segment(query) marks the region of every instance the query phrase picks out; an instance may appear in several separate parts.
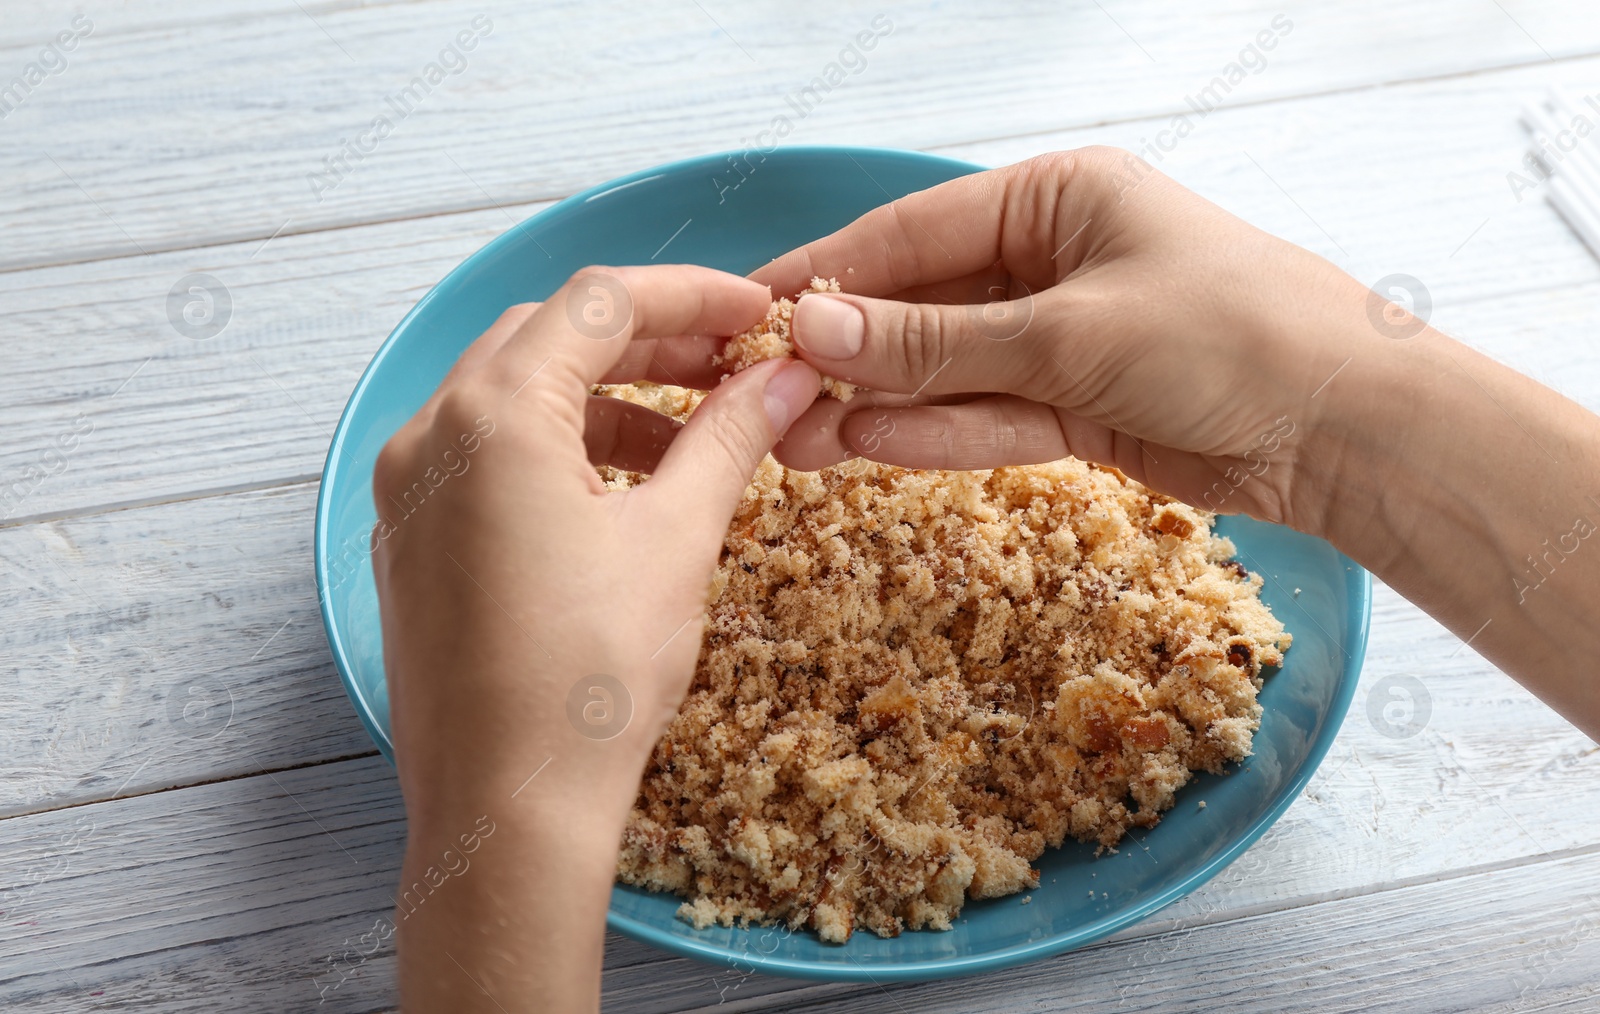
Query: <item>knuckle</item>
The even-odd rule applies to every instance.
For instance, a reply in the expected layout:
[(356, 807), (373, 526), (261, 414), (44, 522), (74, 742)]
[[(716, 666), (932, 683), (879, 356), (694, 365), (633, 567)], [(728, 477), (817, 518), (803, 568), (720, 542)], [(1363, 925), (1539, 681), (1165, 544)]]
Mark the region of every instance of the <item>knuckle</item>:
[(566, 285), (571, 286), (586, 278), (597, 275), (615, 275), (618, 269), (600, 264), (591, 264), (579, 269), (569, 276)]
[(1095, 145), (1062, 154), (1067, 157), (1060, 168), (1067, 174), (1087, 174), (1097, 178), (1113, 176), (1127, 171), (1127, 167), (1137, 160), (1137, 156), (1123, 148), (1105, 145)]
[(919, 385), (943, 358), (944, 331), (943, 320), (937, 308), (929, 304), (912, 304), (905, 307), (899, 334), (900, 355), (911, 381)]
[(452, 435), (463, 428), (470, 429), (476, 419), (482, 416), (485, 408), (490, 402), (486, 385), (480, 381), (466, 379), (455, 384), (441, 396), (435, 416), (435, 425)]
[(375, 461), (373, 473), (373, 488), (375, 497), (383, 497), (397, 488), (409, 470), (414, 451), (414, 438), (409, 431), (409, 423), (384, 443)]
[(1038, 175), (1057, 176), (1069, 174), (1077, 165), (1080, 158), (1094, 151), (1094, 147), (1071, 150), (1058, 150), (1040, 154), (1022, 163), (1023, 168), (1027, 171)]
[(911, 287), (924, 273), (918, 247), (911, 237), (921, 234), (921, 229), (903, 210), (902, 200), (892, 201), (868, 214), (886, 219), (885, 228), (871, 230), (884, 236), (890, 245), (889, 254), (884, 261), (888, 268), (889, 287), (892, 292)]
[(1104, 164), (1120, 164), (1127, 159), (1134, 157), (1132, 152), (1124, 148), (1111, 145), (1090, 145), (1065, 154), (1074, 155), (1086, 164), (1097, 166)]
[(953, 462), (960, 451), (962, 442), (953, 414), (949, 412), (941, 413), (936, 435), (941, 454), (941, 460), (947, 463)]
[(1092, 145), (1077, 149), (1047, 153), (1023, 164), (1033, 176), (1036, 183), (1060, 190), (1076, 180), (1093, 187), (1125, 187), (1129, 180), (1142, 178), (1154, 170), (1128, 149), (1106, 145)]
[(1009, 413), (1002, 410), (996, 410), (991, 417), (989, 439), (997, 459), (1009, 461), (1014, 458), (1021, 442), (1018, 428), (1015, 418)]
[(1086, 174), (1096, 175), (1101, 167), (1112, 164), (1111, 159), (1104, 153), (1113, 150), (1099, 147), (1054, 151), (1039, 155), (1018, 164), (1018, 190), (1026, 193), (1042, 195), (1060, 194), (1074, 179)]
[(516, 304), (507, 307), (497, 319), (495, 325), (519, 323), (538, 309), (542, 304), (538, 302), (528, 302)]
[(573, 274), (565, 284), (559, 296), (569, 323), (579, 334), (594, 340), (609, 340), (623, 333), (631, 323), (633, 315), (633, 298), (622, 269), (591, 264)]

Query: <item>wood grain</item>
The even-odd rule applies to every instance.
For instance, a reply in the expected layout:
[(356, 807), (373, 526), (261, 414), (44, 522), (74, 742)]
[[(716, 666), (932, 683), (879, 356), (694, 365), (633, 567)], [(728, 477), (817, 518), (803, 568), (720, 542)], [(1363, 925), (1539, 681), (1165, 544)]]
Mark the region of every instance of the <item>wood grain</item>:
[(6, 715), (0, 758), (0, 813), (14, 813), (370, 752), (374, 748), (354, 716), (332, 665), (317, 608), (310, 545), (315, 486), (303, 485), (0, 530), (0, 602), (11, 619), (0, 634), (1, 654), (16, 674), (0, 685), (0, 714)]
[[(405, 826), (390, 770), (379, 758), (364, 758), (0, 821), (0, 853), (9, 857), (0, 880), (0, 999), (8, 1010), (104, 1009), (135, 1003), (170, 1011), (308, 1009), (322, 1000), (329, 1011), (383, 1010), (393, 1003), (393, 942), (366, 934), (390, 911)], [(820, 1010), (1208, 1010), (1212, 1004), (1253, 1002), (1270, 1010), (1401, 1010), (1519, 1009), (1595, 989), (1600, 961), (1600, 851), (1591, 848), (1534, 864), (1517, 861), (1396, 883), (1373, 879), (1360, 889), (1329, 897), (1282, 898), (1253, 910), (1233, 903), (1220, 882), (1109, 943), (1006, 972), (953, 982), (886, 988), (806, 984), (727, 972), (611, 936), (606, 955), (607, 1009), (660, 1012), (708, 1009), (730, 1000), (732, 1009)], [(1240, 883), (1281, 869), (1281, 851), (1264, 841), (1257, 872), (1236, 865), (1222, 876)], [(1422, 953), (1433, 974), (1417, 974)]]
[[(212, 248), (0, 276), (1, 320), (8, 340), (0, 354), (0, 428), (9, 438), (0, 458), (0, 515), (11, 522), (88, 507), (307, 478), (320, 473), (338, 415), (368, 360), (401, 317), (454, 263), (536, 209), (515, 208), (280, 239), (271, 243)], [(184, 275), (210, 273), (228, 288), (232, 315), (219, 335), (197, 341), (176, 332), (167, 317), (166, 294)], [(74, 448), (53, 457), (63, 434), (82, 432)]]
[[(44, 45), (80, 13), (93, 24), (92, 36), (104, 37), (135, 32), (182, 31), (208, 21), (240, 21), (254, 18), (280, 16), (295, 9), (287, 0), (213, 0), (200, 8), (180, 0), (46, 0), (8, 8), (5, 22), (0, 25), (0, 49), (33, 49)], [(306, 17), (318, 19), (332, 12), (358, 7), (394, 6), (411, 0), (299, 0)]]
[[(801, 119), (786, 141), (928, 147), (1177, 112), (1282, 13), (1294, 27), (1256, 74), (1229, 99), (1249, 103), (1594, 54), (1600, 47), (1600, 11), (1577, 5), (1486, 5), (1464, 8), (1450, 0), (1416, 0), (1403, 10), (1382, 0), (1355, 0), (1333, 12), (1310, 1), (1271, 6), (1248, 0), (1212, 5), (1204, 18), (1174, 18), (1159, 4), (1028, 2), (1004, 6), (897, 0), (867, 14), (840, 0), (797, 8), (770, 3), (679, 7), (435, 0), (403, 6), (345, 7), (311, 15), (298, 4), (248, 8), (235, 17), (92, 35), (6, 119), (0, 170), (11, 183), (0, 195), (0, 267), (22, 267), (185, 248), (559, 197), (632, 169), (703, 152), (739, 148), (791, 108), (785, 100), (821, 73), (879, 11), (891, 27), (856, 74)], [(309, 179), (391, 107), (386, 103), (481, 13), (493, 29), (441, 83), (327, 191)], [(0, 49), (0, 67), (24, 67), (35, 46)]]

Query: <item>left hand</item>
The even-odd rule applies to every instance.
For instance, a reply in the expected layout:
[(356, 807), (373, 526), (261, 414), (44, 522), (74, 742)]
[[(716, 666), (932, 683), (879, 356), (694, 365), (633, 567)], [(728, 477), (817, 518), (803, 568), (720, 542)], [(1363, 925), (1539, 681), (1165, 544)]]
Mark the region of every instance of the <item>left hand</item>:
[[(733, 513), (761, 459), (816, 396), (820, 381), (812, 367), (790, 360), (762, 363), (717, 385), (711, 357), (725, 336), (755, 325), (770, 305), (765, 285), (692, 265), (593, 269), (581, 272), (543, 304), (514, 307), (470, 347), (427, 403), (384, 447), (373, 476), (379, 518), (374, 556), (397, 766), (410, 820), (407, 883), (482, 814), (514, 830), (486, 846), (444, 906), (428, 903), (401, 925), (403, 992), (407, 985), (407, 938), (449, 940), (505, 905), (525, 915), (541, 906), (514, 897), (520, 868), (552, 863), (589, 895), (608, 890), (619, 837), (648, 756), (682, 702), (697, 660), (710, 581)], [(628, 402), (589, 395), (590, 385), (639, 379), (715, 388), (684, 426)], [(567, 938), (592, 922), (596, 982), (604, 893), (576, 924), (553, 912), (527, 927), (555, 975), (584, 982), (588, 951), (562, 958)], [(529, 967), (499, 968), (491, 955), (454, 953), (453, 958), (517, 994), (517, 981), (538, 993), (552, 984), (524, 981)], [(650, 480), (624, 492), (607, 492), (594, 471), (599, 462), (652, 473)], [(496, 847), (511, 866), (479, 873)]]

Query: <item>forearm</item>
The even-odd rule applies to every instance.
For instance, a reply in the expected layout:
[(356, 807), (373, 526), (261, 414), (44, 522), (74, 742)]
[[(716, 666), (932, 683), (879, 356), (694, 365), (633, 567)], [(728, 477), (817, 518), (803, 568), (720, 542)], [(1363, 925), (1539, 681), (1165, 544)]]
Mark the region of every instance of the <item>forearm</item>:
[(403, 1011), (412, 1012), (570, 1012), (598, 1010), (605, 924), (621, 827), (617, 814), (579, 805), (556, 811), (530, 789), (493, 807), (479, 804), (495, 825), (474, 852), (464, 854), (457, 823), (470, 830), (483, 819), (465, 801), (438, 808), (442, 816), (433, 827), (410, 829), (397, 904), (399, 973)]
[(1600, 418), (1555, 393), (1429, 328), (1411, 339), (1368, 338), (1353, 348), (1351, 361), (1328, 389), (1336, 421), (1306, 449), (1305, 471), (1311, 494), (1325, 504), (1313, 527), (1447, 627), (1591, 736), (1600, 737), (1600, 540), (1591, 537), (1600, 531)]

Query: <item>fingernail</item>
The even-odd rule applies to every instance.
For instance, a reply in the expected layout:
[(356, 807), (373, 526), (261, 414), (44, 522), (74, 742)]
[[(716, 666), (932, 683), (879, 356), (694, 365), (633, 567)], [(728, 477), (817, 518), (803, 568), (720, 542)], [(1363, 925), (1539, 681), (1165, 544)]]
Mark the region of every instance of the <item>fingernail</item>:
[(816, 371), (803, 363), (791, 362), (778, 369), (769, 380), (764, 390), (764, 405), (774, 434), (780, 438), (797, 417), (815, 401), (820, 385), (820, 379)]
[(859, 309), (848, 302), (812, 294), (802, 298), (794, 312), (792, 329), (794, 343), (806, 352), (821, 358), (839, 360), (852, 358), (860, 352), (864, 338), (864, 319)]

